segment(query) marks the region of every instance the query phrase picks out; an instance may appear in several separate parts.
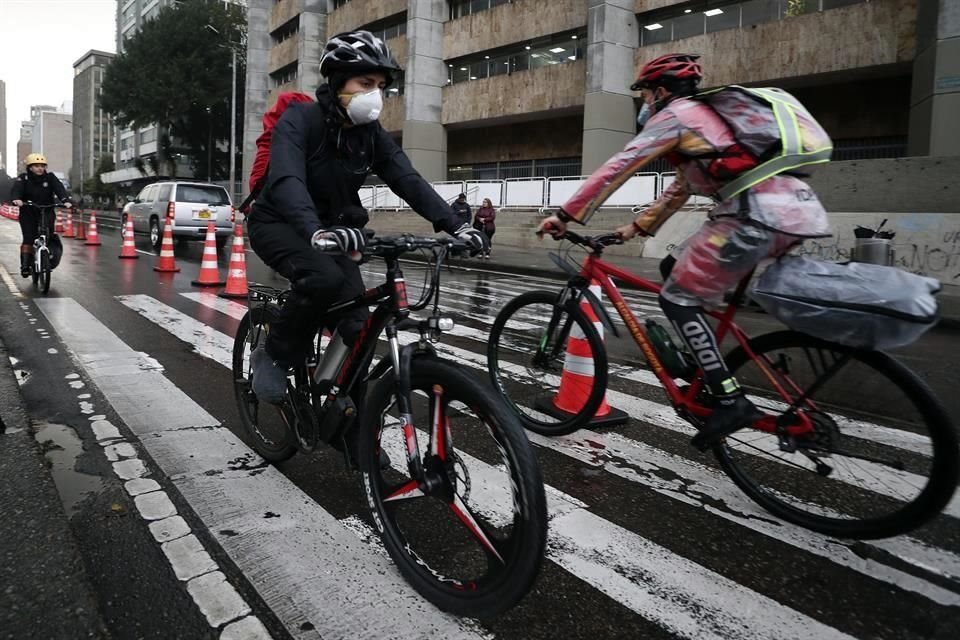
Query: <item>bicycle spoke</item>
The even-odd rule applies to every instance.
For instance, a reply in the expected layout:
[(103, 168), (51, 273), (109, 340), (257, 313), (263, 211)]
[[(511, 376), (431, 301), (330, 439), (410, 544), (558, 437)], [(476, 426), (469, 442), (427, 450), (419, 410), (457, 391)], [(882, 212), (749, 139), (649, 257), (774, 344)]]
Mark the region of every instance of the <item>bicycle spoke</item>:
[(488, 553), (494, 556), (502, 564), (506, 564), (501, 554), (496, 547), (492, 539), (486, 532), (477, 519), (472, 513), (465, 503), (455, 494), (450, 506), (454, 513), (467, 529), (472, 534)]
[(409, 480), (393, 490), (388, 490), (384, 498), (384, 502), (389, 502), (402, 500), (406, 500), (425, 497), (416, 480)]

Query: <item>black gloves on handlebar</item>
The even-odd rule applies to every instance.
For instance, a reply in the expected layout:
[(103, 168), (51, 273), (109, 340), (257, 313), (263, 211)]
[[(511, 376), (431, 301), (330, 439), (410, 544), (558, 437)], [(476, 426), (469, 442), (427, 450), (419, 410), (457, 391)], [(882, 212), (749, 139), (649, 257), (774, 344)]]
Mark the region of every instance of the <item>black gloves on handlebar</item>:
[(366, 235), (362, 229), (342, 226), (334, 226), (327, 229), (322, 229), (314, 233), (312, 237), (311, 242), (314, 248), (326, 248), (326, 242), (331, 241), (335, 242), (339, 251), (345, 253), (362, 252), (366, 244)]
[(489, 239), (484, 232), (473, 228), (469, 223), (464, 223), (450, 234), (454, 236), (459, 240), (468, 244), (472, 247), (471, 251), (471, 255), (489, 252), (490, 244)]

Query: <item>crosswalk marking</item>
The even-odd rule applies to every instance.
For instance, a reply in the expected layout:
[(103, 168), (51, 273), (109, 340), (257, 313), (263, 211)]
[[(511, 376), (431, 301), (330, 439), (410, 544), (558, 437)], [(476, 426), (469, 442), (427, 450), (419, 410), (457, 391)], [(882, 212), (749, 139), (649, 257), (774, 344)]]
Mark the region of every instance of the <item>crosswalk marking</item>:
[[(950, 606), (960, 606), (960, 595), (876, 560), (863, 558), (847, 544), (831, 541), (819, 535), (774, 519), (740, 493), (726, 476), (698, 463), (665, 452), (649, 445), (615, 434), (600, 434), (586, 429), (569, 436), (550, 439), (528, 432), (531, 442), (591, 464), (601, 464), (609, 472), (691, 505), (706, 509), (715, 515), (877, 579), (923, 595), (938, 603)], [(925, 571), (937, 566), (936, 573), (949, 576), (960, 570), (960, 556), (925, 544), (910, 537), (903, 536), (892, 540), (854, 543), (883, 549), (900, 560)], [(187, 293), (186, 297), (237, 318), (247, 311), (244, 306), (206, 293)], [(437, 346), (462, 363), (481, 370), (485, 365), (484, 357), (443, 344)], [(661, 479), (675, 475), (684, 480), (672, 483)], [(224, 343), (230, 339), (223, 334)]]
[[(72, 298), (37, 300), (39, 306), (75, 357), (167, 476), (171, 478), (201, 520), (287, 628), (295, 633), (303, 623), (311, 623), (323, 637), (477, 637), (470, 624), (442, 613), (423, 601), (401, 578), (392, 563), (372, 551), (275, 468), (266, 467), (251, 475), (248, 466), (263, 465), (252, 451), (163, 375), (160, 367), (129, 347)], [(384, 595), (390, 594), (391, 607), (383, 607)], [(280, 518), (264, 518), (267, 512), (279, 513)], [(247, 465), (237, 465), (236, 460), (247, 460)], [(142, 306), (147, 306), (142, 298), (134, 299)]]

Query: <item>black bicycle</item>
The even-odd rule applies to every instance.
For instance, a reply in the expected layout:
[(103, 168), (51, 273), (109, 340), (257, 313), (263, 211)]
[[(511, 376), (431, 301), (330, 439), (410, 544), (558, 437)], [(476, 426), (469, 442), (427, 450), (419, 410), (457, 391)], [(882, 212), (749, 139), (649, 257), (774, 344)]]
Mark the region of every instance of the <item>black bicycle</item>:
[[(251, 388), (250, 352), (261, 346), (288, 292), (260, 285), (250, 285), (250, 309), (236, 331), (233, 356), (235, 393), (241, 420), (259, 454), (271, 462), (284, 461), (299, 451), (309, 453), (322, 441), (348, 451), (350, 437), (356, 437), (355, 454), (373, 524), (400, 571), (418, 592), (442, 609), (473, 617), (493, 616), (513, 606), (531, 589), (544, 557), (547, 526), (545, 493), (539, 465), (518, 419), (484, 380), (437, 356), (432, 344), (454, 323), (439, 314), (440, 272), (446, 256), (469, 251), (468, 245), (458, 240), (400, 236), (372, 238), (363, 253), (386, 261), (386, 282), (354, 299), (334, 305), (323, 318), (328, 327), (350, 311), (374, 306), (353, 346), (346, 346), (336, 331), (330, 336), (319, 330), (313, 352), (290, 375), (286, 402), (278, 406), (260, 404)], [(399, 256), (419, 249), (432, 252), (420, 301), (409, 305)], [(432, 310), (423, 320), (410, 317), (410, 312), (424, 309), (432, 303)], [(410, 341), (401, 340), (401, 331), (413, 331)]]
[(50, 228), (48, 221), (48, 212), (56, 208), (59, 204), (41, 205), (28, 201), (24, 203), (24, 207), (31, 207), (39, 210), (38, 231), (34, 244), (33, 262), (31, 266), (31, 275), (34, 288), (46, 295), (49, 291), (51, 280), (52, 272), (56, 265), (50, 251), (47, 232)]

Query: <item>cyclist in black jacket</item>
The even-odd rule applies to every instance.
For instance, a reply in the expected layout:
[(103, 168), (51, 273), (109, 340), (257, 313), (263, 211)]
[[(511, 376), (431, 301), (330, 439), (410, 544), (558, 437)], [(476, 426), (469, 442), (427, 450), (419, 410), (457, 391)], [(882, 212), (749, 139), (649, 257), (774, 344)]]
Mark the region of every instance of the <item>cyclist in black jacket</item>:
[[(292, 293), (272, 324), (265, 346), (252, 354), (254, 392), (261, 401), (277, 404), (284, 400), (288, 369), (304, 359), (324, 310), (333, 303), (363, 293), (364, 287), (356, 261), (366, 241), (361, 229), (368, 221), (358, 193), (368, 174), (375, 173), (439, 231), (445, 231), (476, 246), (477, 251), (484, 251), (488, 243), (484, 234), (458, 222), (450, 207), (412, 166), (407, 156), (376, 120), (382, 108), (382, 93), (401, 69), (383, 41), (365, 30), (336, 35), (326, 43), (319, 70), (328, 82), (316, 90), (317, 103), (291, 103), (273, 129), (267, 183), (252, 208), (248, 226), (252, 249), (271, 267), (292, 282)], [(348, 345), (355, 339), (365, 315), (364, 310), (340, 324), (339, 331)], [(335, 240), (345, 255), (323, 254), (313, 249), (320, 238)]]
[[(22, 277), (30, 277), (33, 260), (34, 242), (37, 238), (40, 215), (40, 210), (25, 204), (31, 202), (37, 205), (50, 205), (62, 201), (66, 201), (64, 205), (67, 209), (71, 207), (65, 188), (54, 174), (47, 172), (47, 159), (42, 153), (31, 153), (25, 158), (26, 172), (18, 176), (14, 183), (11, 194), (12, 203), (19, 207), (19, 219), (22, 235), (22, 242), (20, 250), (21, 272)], [(63, 247), (59, 238), (54, 232), (54, 218), (48, 214), (50, 226), (46, 233), (50, 249), (51, 266), (56, 267), (62, 255)]]

